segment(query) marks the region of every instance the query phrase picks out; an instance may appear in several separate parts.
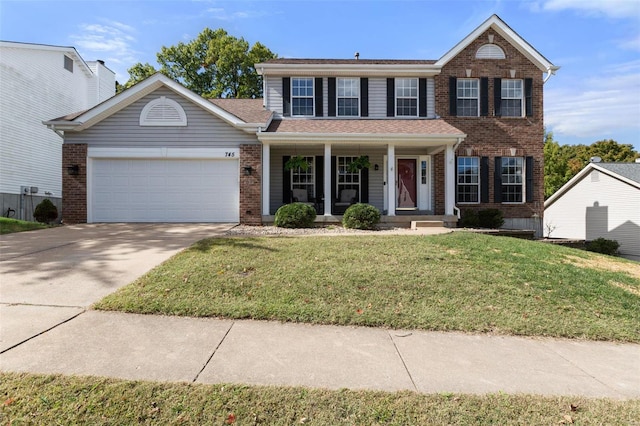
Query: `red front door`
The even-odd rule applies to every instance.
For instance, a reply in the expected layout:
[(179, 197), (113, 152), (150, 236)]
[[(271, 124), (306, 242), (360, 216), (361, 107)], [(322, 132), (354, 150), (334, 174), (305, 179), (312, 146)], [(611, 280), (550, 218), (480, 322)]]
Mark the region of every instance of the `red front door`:
[(397, 162), (397, 209), (416, 209), (417, 207), (416, 165), (416, 159), (398, 159)]

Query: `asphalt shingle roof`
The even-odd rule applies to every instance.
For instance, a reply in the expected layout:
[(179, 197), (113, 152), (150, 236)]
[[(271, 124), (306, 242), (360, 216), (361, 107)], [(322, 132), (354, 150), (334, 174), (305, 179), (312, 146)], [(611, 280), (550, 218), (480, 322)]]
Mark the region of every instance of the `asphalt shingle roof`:
[(246, 123), (266, 123), (273, 113), (267, 110), (263, 106), (263, 99), (242, 99), (214, 98), (209, 100), (210, 102), (237, 117)]
[(445, 135), (463, 135), (463, 132), (440, 119), (420, 120), (416, 119), (314, 119), (290, 119), (286, 120), (273, 120), (266, 132), (281, 133), (309, 133), (313, 134), (324, 133), (347, 134), (422, 134)]
[(599, 166), (621, 176), (636, 182), (640, 184), (640, 163), (595, 163)]
[(276, 58), (264, 62), (268, 64), (316, 64), (320, 65), (323, 64), (336, 65), (355, 64), (378, 65), (428, 65), (435, 64), (437, 60), (404, 60), (382, 59), (322, 59), (300, 58)]

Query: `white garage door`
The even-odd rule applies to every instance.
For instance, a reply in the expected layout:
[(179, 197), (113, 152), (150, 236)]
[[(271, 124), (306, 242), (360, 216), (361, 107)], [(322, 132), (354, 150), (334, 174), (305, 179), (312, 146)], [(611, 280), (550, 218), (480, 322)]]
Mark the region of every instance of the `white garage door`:
[(91, 181), (90, 220), (94, 222), (239, 222), (239, 168), (237, 160), (205, 159), (190, 160), (186, 159), (94, 159), (92, 163)]

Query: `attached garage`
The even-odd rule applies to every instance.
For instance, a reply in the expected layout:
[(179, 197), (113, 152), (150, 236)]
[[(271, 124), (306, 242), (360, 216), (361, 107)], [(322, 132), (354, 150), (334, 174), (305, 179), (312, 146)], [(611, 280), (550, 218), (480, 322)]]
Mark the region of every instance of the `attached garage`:
[[(196, 150), (198, 155), (207, 157), (230, 156), (226, 158), (171, 158), (170, 155), (194, 156), (196, 152), (192, 153), (187, 150), (177, 153), (167, 149), (153, 150), (137, 150), (128, 153), (122, 150), (115, 151), (94, 149), (89, 152), (90, 164), (88, 188), (88, 222), (239, 222), (239, 165), (235, 150), (220, 151), (216, 150)], [(121, 158), (133, 156), (148, 158)], [(113, 158), (117, 154), (120, 158)]]

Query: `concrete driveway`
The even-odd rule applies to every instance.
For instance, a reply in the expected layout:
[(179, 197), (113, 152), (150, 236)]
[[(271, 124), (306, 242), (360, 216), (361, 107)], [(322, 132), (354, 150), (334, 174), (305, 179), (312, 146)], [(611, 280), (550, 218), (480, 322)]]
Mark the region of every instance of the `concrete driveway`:
[(106, 295), (125, 285), (201, 238), (217, 236), (231, 228), (234, 224), (82, 224), (5, 235), (0, 238), (0, 352), (41, 333), (80, 314), (86, 308)]

